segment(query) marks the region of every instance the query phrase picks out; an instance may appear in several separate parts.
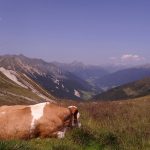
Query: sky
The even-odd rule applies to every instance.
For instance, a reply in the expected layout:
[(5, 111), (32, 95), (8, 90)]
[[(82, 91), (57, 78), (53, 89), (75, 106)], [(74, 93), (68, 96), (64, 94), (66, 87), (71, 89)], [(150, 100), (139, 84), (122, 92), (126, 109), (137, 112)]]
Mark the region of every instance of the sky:
[(9, 54), (22, 54), (29, 57), (41, 58), (49, 62), (54, 61), (71, 63), (76, 60), (88, 64), (95, 64), (97, 65), (110, 63), (121, 64), (133, 64), (150, 63), (150, 0), (0, 0), (0, 55)]

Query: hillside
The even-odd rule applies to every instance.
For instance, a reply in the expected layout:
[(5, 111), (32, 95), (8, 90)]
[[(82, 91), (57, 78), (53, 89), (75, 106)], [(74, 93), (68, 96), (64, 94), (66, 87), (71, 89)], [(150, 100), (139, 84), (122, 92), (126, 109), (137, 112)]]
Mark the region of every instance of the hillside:
[(34, 104), (39, 102), (48, 101), (53, 101), (54, 97), (51, 95), (39, 85), (25, 75), (26, 74), (17, 73), (14, 71), (7, 70), (1, 67), (0, 70), (0, 105), (4, 105), (19, 104)]
[(140, 66), (140, 67), (125, 69), (118, 71), (115, 72), (100, 78), (95, 81), (95, 83), (98, 87), (103, 89), (105, 90), (125, 84), (138, 80), (139, 80), (146, 77), (150, 76), (150, 67)]
[(119, 86), (115, 88), (109, 90), (100, 94), (95, 96), (94, 99), (99, 100), (122, 100), (132, 98), (140, 97), (148, 95), (150, 95), (150, 77), (146, 77), (148, 78), (145, 78), (141, 80), (136, 81), (128, 84), (122, 85), (124, 86)]
[(149, 150), (150, 144), (150, 128), (149, 124), (150, 118), (149, 119), (150, 109), (150, 96), (139, 98), (137, 99), (124, 101), (102, 102), (87, 102), (81, 103), (73, 101), (62, 101), (60, 105), (66, 106), (70, 105), (74, 105), (78, 106), (81, 117), (81, 121), (82, 125), (81, 128), (68, 131), (64, 139), (58, 139), (50, 138), (38, 139), (40, 138), (24, 141), (17, 140), (5, 141), (0, 141), (0, 149), (3, 150), (45, 150)]
[(86, 94), (84, 93), (87, 93), (92, 90), (90, 89), (92, 88), (87, 82), (71, 73), (64, 70), (52, 63), (49, 63), (44, 61), (40, 59), (33, 59), (26, 57), (22, 55), (3, 55), (5, 56), (0, 56), (0, 67), (2, 67), (8, 70), (16, 71), (18, 73), (22, 73), (24, 74), (31, 79), (48, 91), (49, 93), (55, 97), (63, 99), (65, 98), (70, 99), (82, 99), (84, 98)]

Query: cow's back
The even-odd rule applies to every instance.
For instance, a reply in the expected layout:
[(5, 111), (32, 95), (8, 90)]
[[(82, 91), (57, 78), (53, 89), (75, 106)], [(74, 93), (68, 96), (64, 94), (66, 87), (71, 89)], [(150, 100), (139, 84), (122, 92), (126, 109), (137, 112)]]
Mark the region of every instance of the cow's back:
[(32, 118), (31, 113), (30, 107), (17, 105), (15, 106), (4, 106), (0, 107), (0, 139), (14, 139), (18, 138), (25, 139), (30, 138), (30, 127)]

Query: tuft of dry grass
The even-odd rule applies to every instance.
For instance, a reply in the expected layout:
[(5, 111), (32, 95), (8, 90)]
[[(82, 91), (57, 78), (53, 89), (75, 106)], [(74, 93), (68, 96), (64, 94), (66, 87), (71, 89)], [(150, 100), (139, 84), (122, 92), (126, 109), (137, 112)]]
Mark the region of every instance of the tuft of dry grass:
[(74, 103), (72, 104), (77, 105), (80, 110), (81, 114), (81, 118), (82, 124), (84, 129), (88, 129), (88, 132), (94, 136), (95, 140), (95, 141), (99, 141), (98, 143), (106, 148), (111, 149), (115, 148), (116, 149), (138, 149), (140, 150), (145, 149), (149, 149), (150, 147), (150, 115), (149, 117), (150, 111), (150, 96), (139, 98), (137, 99), (124, 101), (102, 102), (88, 102), (84, 103), (82, 102), (78, 103)]

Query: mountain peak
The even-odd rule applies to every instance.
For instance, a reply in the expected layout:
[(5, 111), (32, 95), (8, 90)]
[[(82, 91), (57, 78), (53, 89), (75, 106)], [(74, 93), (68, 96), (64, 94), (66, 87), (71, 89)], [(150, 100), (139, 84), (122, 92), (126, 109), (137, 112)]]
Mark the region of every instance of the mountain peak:
[(82, 62), (77, 61), (73, 61), (70, 65), (77, 66), (84, 66), (86, 65)]

